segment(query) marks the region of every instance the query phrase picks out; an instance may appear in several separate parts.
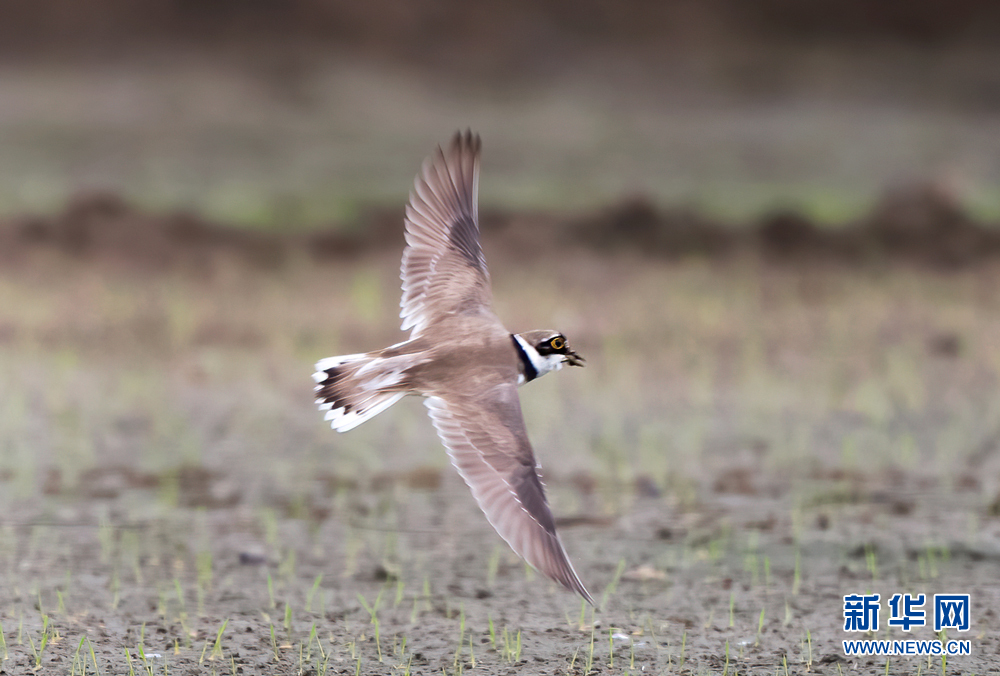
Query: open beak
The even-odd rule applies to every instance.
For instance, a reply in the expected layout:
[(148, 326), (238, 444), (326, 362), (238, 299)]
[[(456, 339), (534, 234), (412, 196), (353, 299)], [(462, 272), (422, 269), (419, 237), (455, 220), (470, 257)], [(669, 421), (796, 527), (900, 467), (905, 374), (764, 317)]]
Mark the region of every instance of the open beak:
[(568, 350), (564, 358), (564, 363), (574, 366), (579, 366), (581, 367), (585, 365), (585, 359), (579, 354), (572, 350)]

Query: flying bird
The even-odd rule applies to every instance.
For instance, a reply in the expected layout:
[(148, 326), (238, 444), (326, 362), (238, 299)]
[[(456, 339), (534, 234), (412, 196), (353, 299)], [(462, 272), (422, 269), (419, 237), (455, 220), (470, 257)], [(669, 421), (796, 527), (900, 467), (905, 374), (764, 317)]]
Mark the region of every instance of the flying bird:
[(564, 365), (583, 366), (585, 360), (571, 348), (564, 334), (553, 330), (537, 330), (514, 334), (505, 328), (493, 310), (490, 277), (480, 244), (478, 213), (478, 182), (481, 148), (480, 137), (469, 131), (455, 135), (446, 153), (439, 146), (417, 176), (405, 212), (405, 248), (402, 259), (401, 329), (410, 332), (408, 340), (378, 351), (326, 358), (316, 363), (316, 402), (335, 431), (346, 432), (385, 410), (408, 394), (423, 395), (431, 420), (452, 461), (492, 526), (517, 554), (537, 570), (593, 604), (593, 600), (576, 573), (558, 536), (523, 417), (516, 388)]

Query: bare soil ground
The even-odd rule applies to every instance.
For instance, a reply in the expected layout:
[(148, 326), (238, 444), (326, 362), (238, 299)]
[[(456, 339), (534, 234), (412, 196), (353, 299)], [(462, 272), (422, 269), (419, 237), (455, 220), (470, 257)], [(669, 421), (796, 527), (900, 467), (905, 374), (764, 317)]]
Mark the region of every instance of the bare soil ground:
[[(529, 571), (503, 546), (449, 466), (419, 403), (407, 400), (346, 436), (331, 433), (311, 404), (311, 364), (316, 358), (395, 342), (399, 235), (330, 243), (327, 254), (316, 254), (321, 239), (285, 239), (216, 230), (193, 217), (146, 217), (111, 197), (78, 204), (61, 217), (12, 221), (0, 286), (0, 613), (3, 673), (364, 673), (864, 673), (993, 673), (998, 669), (1000, 537), (998, 350), (1000, 263), (981, 253), (942, 265), (897, 247), (869, 256), (816, 255), (825, 248), (771, 248), (765, 235), (743, 236), (719, 249), (648, 245), (607, 250), (605, 229), (631, 226), (640, 240), (671, 220), (660, 213), (642, 228), (616, 210), (573, 221), (519, 213), (486, 217), (485, 249), (493, 272), (498, 311), (512, 330), (558, 326), (588, 359), (588, 368), (555, 374), (522, 390), (526, 415), (568, 551), (601, 605), (596, 612)], [(844, 657), (843, 594), (969, 592), (973, 599), (971, 656), (949, 659)], [(885, 627), (886, 605), (878, 638), (905, 637)], [(934, 638), (928, 626), (911, 637)]]

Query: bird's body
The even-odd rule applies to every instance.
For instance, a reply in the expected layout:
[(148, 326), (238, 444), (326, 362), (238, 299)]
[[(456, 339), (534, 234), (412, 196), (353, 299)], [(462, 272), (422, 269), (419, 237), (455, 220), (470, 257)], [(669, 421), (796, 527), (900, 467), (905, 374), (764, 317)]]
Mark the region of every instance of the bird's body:
[(494, 528), (523, 559), (543, 573), (594, 603), (573, 569), (557, 535), (521, 410), (516, 387), (565, 364), (582, 365), (583, 359), (570, 349), (561, 333), (545, 330), (511, 334), (493, 311), (489, 273), (479, 243), (477, 192), (480, 145), (479, 136), (457, 134), (446, 154), (439, 149), (417, 177), (406, 212), (406, 242), (402, 266), (402, 329), (411, 331), (410, 339), (379, 351), (324, 359), (316, 364), (316, 401), (333, 428), (343, 433), (378, 414), (409, 393), (424, 396), (433, 423), (452, 460)]

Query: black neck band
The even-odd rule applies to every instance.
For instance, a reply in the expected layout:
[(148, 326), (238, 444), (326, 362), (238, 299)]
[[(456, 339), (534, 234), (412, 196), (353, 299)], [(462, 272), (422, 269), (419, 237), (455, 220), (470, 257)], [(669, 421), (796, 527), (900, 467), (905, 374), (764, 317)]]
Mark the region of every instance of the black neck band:
[(511, 337), (515, 347), (515, 349), (521, 360), (523, 366), (525, 382), (528, 382), (534, 379), (538, 376), (538, 372), (530, 358), (515, 335), (511, 333)]

